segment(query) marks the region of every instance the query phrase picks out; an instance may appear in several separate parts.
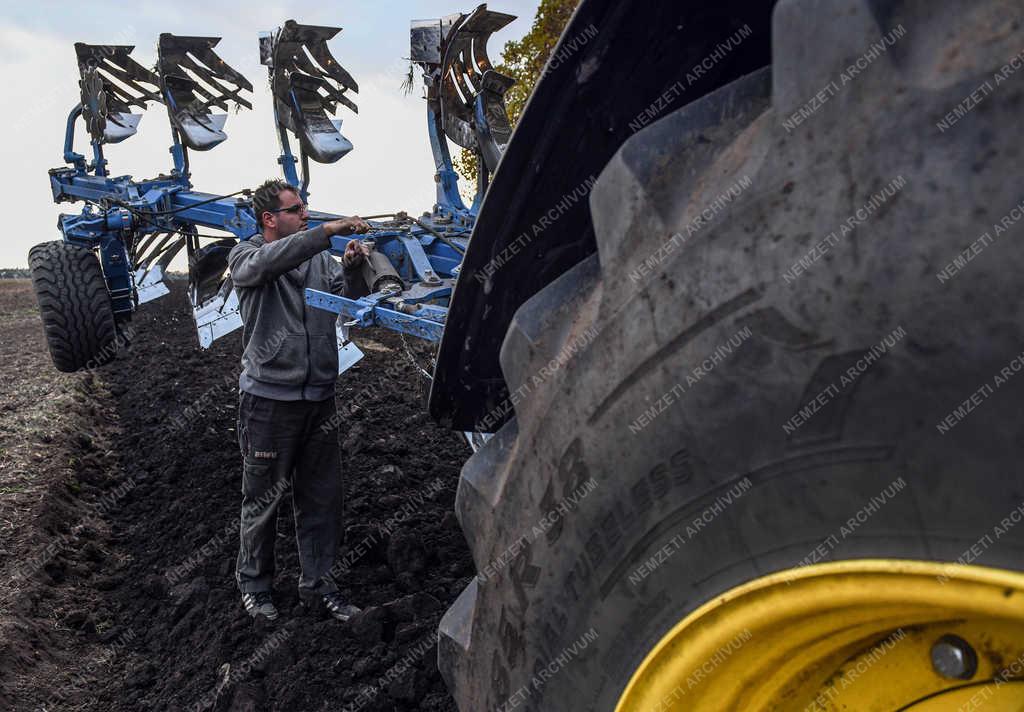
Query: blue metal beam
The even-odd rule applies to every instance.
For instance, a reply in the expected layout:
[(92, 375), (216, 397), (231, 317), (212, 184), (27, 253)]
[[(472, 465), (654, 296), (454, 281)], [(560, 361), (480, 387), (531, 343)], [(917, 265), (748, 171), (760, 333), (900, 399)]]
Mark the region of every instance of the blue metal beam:
[[(439, 341), (443, 332), (444, 322), (404, 313), (382, 306), (370, 297), (355, 300), (314, 289), (307, 289), (305, 301), (308, 305), (342, 315), (359, 326), (380, 326), (431, 341)], [(420, 313), (429, 314), (437, 318), (446, 314), (447, 309), (425, 305), (420, 308)]]

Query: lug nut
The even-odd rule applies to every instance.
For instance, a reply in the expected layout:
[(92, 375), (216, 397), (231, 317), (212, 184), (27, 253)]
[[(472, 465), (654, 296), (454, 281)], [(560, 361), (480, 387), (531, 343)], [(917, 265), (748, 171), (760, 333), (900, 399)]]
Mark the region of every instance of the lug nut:
[(931, 650), (931, 659), (934, 670), (944, 678), (967, 680), (972, 679), (977, 670), (977, 656), (970, 644), (960, 637), (953, 635), (943, 635), (933, 646)]

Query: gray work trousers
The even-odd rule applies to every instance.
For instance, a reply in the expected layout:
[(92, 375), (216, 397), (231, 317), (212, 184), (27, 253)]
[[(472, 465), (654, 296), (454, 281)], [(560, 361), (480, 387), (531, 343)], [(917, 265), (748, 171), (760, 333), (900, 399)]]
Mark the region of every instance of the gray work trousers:
[(336, 430), (331, 420), (336, 412), (333, 398), (322, 401), (278, 401), (258, 396), (242, 391), (239, 399), (238, 438), (243, 458), (242, 501), (239, 551), (236, 568), (236, 581), (243, 594), (270, 590), (274, 573), (274, 550), (277, 528), (277, 507), (287, 492), (291, 491), (301, 573), (299, 581), (299, 593), (321, 594), (338, 588), (328, 573), (334, 562), (338, 546), (342, 490), (339, 453)]

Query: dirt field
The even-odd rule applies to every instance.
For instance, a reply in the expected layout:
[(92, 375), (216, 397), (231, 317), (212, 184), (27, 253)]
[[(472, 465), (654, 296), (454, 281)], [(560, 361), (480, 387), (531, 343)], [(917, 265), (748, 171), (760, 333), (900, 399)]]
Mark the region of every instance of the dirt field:
[[(282, 614), (275, 624), (255, 624), (242, 610), (233, 579), (242, 465), (236, 439), (238, 333), (225, 338), (205, 353), (198, 349), (183, 289), (142, 308), (136, 316), (134, 343), (112, 363), (88, 374), (60, 375), (50, 364), (28, 281), (0, 281), (0, 351), (4, 360), (0, 406), (0, 710), (454, 710), (435, 667), (437, 622), (472, 574), (471, 560), (452, 510), (458, 471), (469, 452), (461, 437), (438, 428), (425, 414), (425, 383), (398, 336), (376, 331), (358, 339), (367, 357), (339, 381), (338, 400), (346, 495), (340, 586), (365, 612), (345, 625), (304, 611), (296, 598), (297, 563), (289, 501), (280, 513), (275, 599)], [(428, 352), (417, 346), (415, 355), (425, 366)]]

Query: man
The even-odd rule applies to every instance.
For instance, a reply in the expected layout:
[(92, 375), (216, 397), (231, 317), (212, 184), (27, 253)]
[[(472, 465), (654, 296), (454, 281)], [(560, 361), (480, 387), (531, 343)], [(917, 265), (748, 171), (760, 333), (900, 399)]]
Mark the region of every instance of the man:
[(269, 180), (254, 191), (253, 208), (262, 232), (238, 243), (229, 254), (229, 266), (244, 322), (242, 368), (239, 384), (238, 438), (243, 457), (242, 508), (236, 578), (247, 613), (273, 620), (279, 616), (271, 596), (278, 505), (287, 489), (291, 489), (301, 572), (299, 580), (300, 599), (308, 605), (321, 600), (334, 619), (346, 620), (360, 610), (344, 602), (329, 572), (337, 552), (342, 491), (337, 437), (333, 427), (321, 427), (335, 416), (334, 390), (338, 367), (334, 314), (305, 305), (304, 292), (307, 287), (343, 295), (368, 251), (358, 239), (348, 242), (341, 267), (327, 251), (332, 236), (367, 232), (369, 225), (358, 217), (339, 219), (308, 230), (308, 212), (295, 188), (281, 180)]

